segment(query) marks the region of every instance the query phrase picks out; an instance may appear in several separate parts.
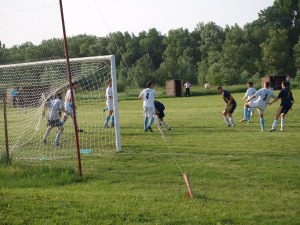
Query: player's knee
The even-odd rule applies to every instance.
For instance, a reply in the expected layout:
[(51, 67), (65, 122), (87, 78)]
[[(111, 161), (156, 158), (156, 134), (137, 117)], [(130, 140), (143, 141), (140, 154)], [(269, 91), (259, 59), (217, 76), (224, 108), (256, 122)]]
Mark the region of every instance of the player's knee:
[(64, 127), (62, 125), (60, 128), (59, 126), (58, 132), (63, 133), (64, 129)]

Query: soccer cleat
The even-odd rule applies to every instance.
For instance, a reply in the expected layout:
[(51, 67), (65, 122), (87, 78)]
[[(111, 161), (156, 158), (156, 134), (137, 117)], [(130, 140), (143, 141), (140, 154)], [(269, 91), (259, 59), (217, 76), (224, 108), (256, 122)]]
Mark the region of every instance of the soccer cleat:
[(147, 132), (150, 130), (146, 129), (143, 131)]
[(235, 124), (230, 125), (233, 126), (233, 127), (237, 125)]
[(83, 132), (85, 130), (79, 129), (78, 128), (77, 132)]
[(104, 128), (109, 128), (109, 126), (108, 125), (104, 125)]
[(47, 144), (47, 143), (46, 139), (43, 139), (43, 143), (46, 144)]
[(52, 144), (55, 146), (60, 146), (60, 144), (55, 142)]
[(111, 128), (114, 128), (114, 124), (111, 124)]
[(244, 122), (248, 120), (245, 119), (241, 119), (243, 120), (240, 120), (240, 122)]
[(263, 132), (264, 130), (262, 127), (261, 131)]
[(169, 128), (168, 126), (167, 130), (171, 130), (170, 126)]
[(284, 128), (281, 128), (280, 131), (284, 131)]
[(268, 131), (271, 132), (272, 132), (276, 130), (276, 128), (272, 128)]
[(153, 132), (153, 129), (149, 126), (148, 125), (148, 130), (151, 132)]
[(227, 127), (231, 127), (231, 125), (229, 124), (227, 124)]

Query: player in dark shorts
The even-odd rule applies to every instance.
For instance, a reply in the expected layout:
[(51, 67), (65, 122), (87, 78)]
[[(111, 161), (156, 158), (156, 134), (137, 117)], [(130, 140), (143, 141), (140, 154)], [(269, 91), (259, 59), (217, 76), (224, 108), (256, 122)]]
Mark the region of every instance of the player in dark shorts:
[(289, 87), (289, 86), (288, 82), (284, 81), (281, 84), (282, 89), (276, 98), (271, 102), (268, 104), (270, 105), (279, 100), (280, 99), (281, 99), (281, 103), (275, 115), (275, 116), (272, 127), (270, 130), (270, 132), (275, 131), (279, 116), (281, 115), (281, 129), (279, 130), (283, 131), (284, 129), (285, 120), (285, 116), (292, 107), (294, 100), (293, 95)]
[(234, 120), (232, 116), (232, 115), (237, 105), (236, 102), (230, 93), (231, 92), (229, 92), (225, 90), (220, 86), (218, 88), (217, 86), (217, 91), (220, 95), (221, 93), (226, 104), (226, 106), (222, 114), (224, 118), (225, 122), (227, 126), (227, 127), (234, 126), (235, 126)]
[(159, 119), (159, 122), (163, 124), (167, 130), (171, 130), (171, 129), (163, 119), (165, 117), (164, 110), (165, 110), (165, 106), (160, 102), (156, 100), (155, 99), (154, 104), (156, 113)]

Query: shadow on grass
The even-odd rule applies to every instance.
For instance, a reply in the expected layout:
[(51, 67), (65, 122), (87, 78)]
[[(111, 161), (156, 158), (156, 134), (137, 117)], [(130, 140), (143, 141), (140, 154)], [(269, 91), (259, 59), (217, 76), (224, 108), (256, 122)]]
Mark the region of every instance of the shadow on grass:
[(77, 171), (73, 168), (61, 167), (57, 167), (49, 165), (17, 165), (13, 164), (9, 165), (5, 165), (1, 164), (0, 167), (0, 178), (1, 176), (0, 187), (3, 188), (41, 188), (45, 187), (62, 186), (82, 182), (84, 182), (86, 179), (79, 176)]

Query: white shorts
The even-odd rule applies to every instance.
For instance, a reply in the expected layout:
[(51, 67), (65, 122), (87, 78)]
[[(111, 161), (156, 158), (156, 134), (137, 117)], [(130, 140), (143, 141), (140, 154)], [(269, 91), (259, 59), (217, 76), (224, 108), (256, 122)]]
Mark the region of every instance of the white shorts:
[(114, 111), (113, 104), (113, 102), (106, 102), (106, 105), (108, 109), (108, 111)]
[(152, 117), (153, 115), (154, 113), (155, 115), (155, 107), (154, 106), (152, 107), (144, 107), (144, 116), (147, 117)]
[(264, 112), (267, 106), (262, 102), (260, 101), (254, 101), (252, 102), (248, 102), (249, 107), (252, 108), (257, 108), (260, 114), (264, 114)]
[(63, 114), (68, 117), (70, 115), (73, 119), (73, 112), (72, 103), (70, 102), (66, 103), (65, 104), (65, 108), (67, 113)]

